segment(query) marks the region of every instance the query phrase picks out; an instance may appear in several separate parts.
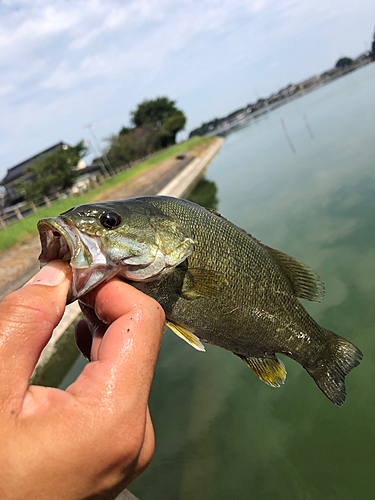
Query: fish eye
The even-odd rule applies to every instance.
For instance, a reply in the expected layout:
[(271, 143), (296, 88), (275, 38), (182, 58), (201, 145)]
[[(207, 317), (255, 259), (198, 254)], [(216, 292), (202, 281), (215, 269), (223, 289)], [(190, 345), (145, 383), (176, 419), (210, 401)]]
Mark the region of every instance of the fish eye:
[(108, 229), (113, 229), (117, 227), (121, 222), (122, 221), (121, 217), (117, 213), (111, 212), (110, 213), (106, 213), (104, 214), (100, 217), (100, 221), (103, 226)]

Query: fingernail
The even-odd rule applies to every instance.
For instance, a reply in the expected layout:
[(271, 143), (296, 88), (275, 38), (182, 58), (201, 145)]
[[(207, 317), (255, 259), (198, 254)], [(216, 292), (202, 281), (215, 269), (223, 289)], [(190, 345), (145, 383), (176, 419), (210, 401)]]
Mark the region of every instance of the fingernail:
[(66, 275), (57, 262), (52, 261), (42, 268), (40, 272), (38, 273), (30, 284), (38, 284), (51, 286), (55, 286), (63, 282), (66, 277)]

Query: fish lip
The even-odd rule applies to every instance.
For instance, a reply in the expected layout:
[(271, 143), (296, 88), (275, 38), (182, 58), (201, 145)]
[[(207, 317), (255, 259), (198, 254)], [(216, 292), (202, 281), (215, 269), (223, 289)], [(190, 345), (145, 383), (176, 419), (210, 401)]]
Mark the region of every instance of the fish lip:
[(42, 249), (39, 259), (42, 268), (49, 262), (53, 260), (62, 259), (69, 263), (74, 256), (74, 250), (77, 243), (77, 238), (73, 231), (69, 228), (57, 217), (55, 218), (46, 218), (39, 221), (37, 225), (40, 237)]
[[(37, 225), (40, 236), (42, 251), (39, 258), (41, 268), (53, 260), (61, 259), (70, 264), (75, 257), (76, 249), (79, 245), (79, 236), (74, 233), (74, 228), (70, 227), (62, 220), (58, 217), (53, 218), (46, 218), (39, 221)], [(75, 268), (71, 264), (72, 272), (72, 279), (67, 298), (67, 304), (71, 303), (78, 298), (76, 272)]]
[[(46, 218), (39, 221), (38, 226), (42, 248), (42, 252), (39, 257), (40, 262), (42, 267), (52, 260), (61, 259), (69, 263), (72, 270), (72, 279), (67, 298), (67, 304), (70, 304), (91, 290), (106, 279), (115, 275), (118, 268), (109, 271), (105, 261), (98, 249), (99, 237), (93, 236), (87, 237), (74, 226), (70, 225), (59, 217), (54, 218)], [(89, 252), (92, 262), (87, 262), (84, 250), (85, 246), (90, 246)], [(95, 273), (95, 280), (89, 286), (85, 286), (93, 274)]]
[[(77, 242), (77, 238), (72, 229), (68, 228), (60, 218), (56, 217), (57, 218), (46, 218), (39, 221), (37, 227), (39, 232), (42, 249), (39, 259), (41, 268), (45, 266), (49, 262), (53, 260), (60, 259), (70, 263), (74, 255)], [(67, 304), (69, 304), (75, 300), (76, 293), (74, 276), (72, 276), (71, 286), (70, 287), (67, 298)]]

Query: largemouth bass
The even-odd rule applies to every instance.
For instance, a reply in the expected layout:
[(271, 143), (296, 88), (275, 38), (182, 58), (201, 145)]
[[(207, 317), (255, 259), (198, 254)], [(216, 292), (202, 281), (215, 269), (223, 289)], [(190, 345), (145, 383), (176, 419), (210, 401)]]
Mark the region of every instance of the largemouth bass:
[(361, 351), (350, 342), (317, 324), (303, 307), (298, 299), (320, 302), (324, 295), (324, 284), (310, 268), (284, 253), (268, 247), (217, 213), (181, 199), (160, 196), (149, 196), (110, 202), (89, 204), (77, 206), (55, 218), (44, 218), (38, 224), (42, 247), (41, 266), (54, 259), (69, 260), (73, 273), (73, 280), (68, 301), (74, 301), (102, 282), (117, 276), (157, 300), (164, 309), (168, 324), (174, 332), (195, 348), (204, 352), (203, 342), (214, 344), (232, 352), (242, 359), (261, 380), (276, 388), (285, 381), (286, 370), (275, 353), (281, 353), (292, 358), (304, 367), (327, 397), (338, 406), (343, 405), (346, 396), (345, 377), (351, 369), (358, 365), (362, 357)]

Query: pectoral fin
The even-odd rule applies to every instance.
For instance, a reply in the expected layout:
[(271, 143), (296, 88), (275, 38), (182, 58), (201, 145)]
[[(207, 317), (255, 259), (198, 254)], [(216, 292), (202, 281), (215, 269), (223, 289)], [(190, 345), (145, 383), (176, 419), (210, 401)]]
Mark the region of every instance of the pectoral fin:
[(182, 293), (185, 298), (190, 299), (201, 297), (205, 297), (216, 296), (223, 292), (224, 289), (228, 282), (222, 274), (213, 270), (209, 270), (202, 268), (188, 268), (190, 269), (182, 271), (185, 273), (183, 282)]
[(286, 371), (284, 365), (275, 355), (271, 358), (263, 358), (247, 357), (234, 353), (243, 360), (248, 367), (257, 375), (260, 380), (273, 387), (280, 387), (280, 385), (284, 383), (286, 376)]
[(196, 336), (182, 327), (175, 324), (169, 321), (167, 321), (167, 326), (177, 335), (198, 351), (202, 351), (205, 352), (205, 348), (204, 346)]

